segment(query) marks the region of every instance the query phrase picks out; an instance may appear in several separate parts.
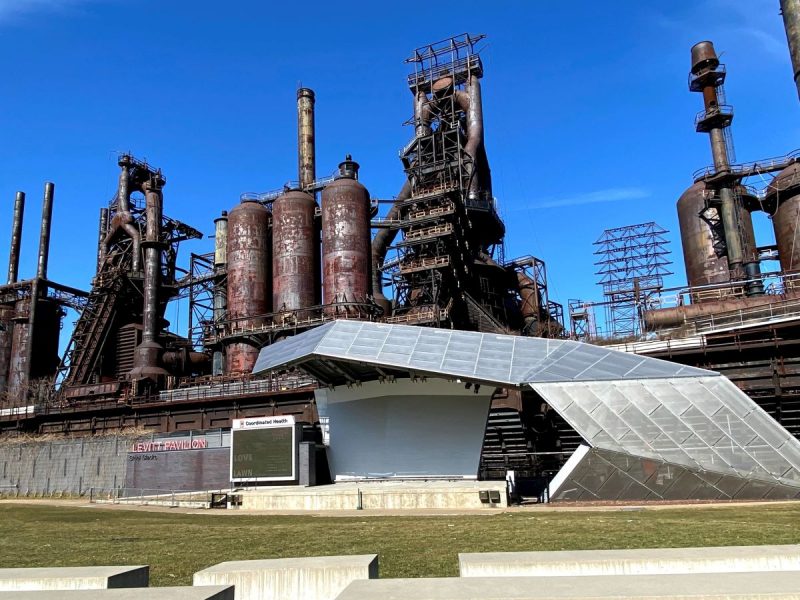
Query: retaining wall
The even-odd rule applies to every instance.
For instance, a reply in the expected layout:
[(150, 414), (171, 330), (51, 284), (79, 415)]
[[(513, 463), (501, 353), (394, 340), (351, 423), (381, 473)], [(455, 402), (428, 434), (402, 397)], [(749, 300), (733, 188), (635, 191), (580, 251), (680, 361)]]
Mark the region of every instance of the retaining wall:
[(47, 441), (36, 441), (0, 445), (0, 494), (30, 496), (62, 494), (75, 495), (86, 495), (92, 488), (96, 494), (108, 493), (124, 484), (127, 459), (131, 438), (120, 436), (110, 437)]

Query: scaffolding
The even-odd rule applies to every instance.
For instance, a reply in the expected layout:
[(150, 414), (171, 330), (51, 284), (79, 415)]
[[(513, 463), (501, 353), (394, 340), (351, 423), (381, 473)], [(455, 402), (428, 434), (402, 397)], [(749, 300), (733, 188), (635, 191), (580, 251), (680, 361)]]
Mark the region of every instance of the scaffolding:
[(641, 312), (647, 308), (664, 287), (663, 278), (673, 273), (667, 269), (671, 263), (665, 235), (669, 232), (654, 222), (606, 229), (595, 243), (597, 249), (594, 253), (598, 258), (595, 263), (605, 301), (607, 333), (616, 338), (636, 338), (642, 331)]

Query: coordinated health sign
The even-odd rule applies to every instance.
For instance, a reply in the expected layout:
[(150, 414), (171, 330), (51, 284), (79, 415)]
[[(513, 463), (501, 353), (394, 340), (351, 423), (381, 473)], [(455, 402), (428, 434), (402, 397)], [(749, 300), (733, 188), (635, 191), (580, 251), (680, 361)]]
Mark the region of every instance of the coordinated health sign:
[(233, 483), (293, 481), (297, 479), (298, 427), (293, 416), (255, 417), (237, 419), (232, 422), (231, 441), (230, 478)]

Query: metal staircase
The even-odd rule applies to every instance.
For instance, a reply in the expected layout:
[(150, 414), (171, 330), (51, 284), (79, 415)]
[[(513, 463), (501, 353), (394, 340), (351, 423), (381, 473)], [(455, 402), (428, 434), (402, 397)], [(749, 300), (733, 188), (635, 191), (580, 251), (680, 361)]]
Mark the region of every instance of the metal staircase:
[(117, 309), (117, 303), (121, 292), (128, 282), (126, 275), (131, 265), (131, 252), (110, 255), (95, 279), (86, 306), (75, 325), (74, 331), (56, 375), (56, 382), (66, 387), (91, 383), (104, 341), (107, 337)]

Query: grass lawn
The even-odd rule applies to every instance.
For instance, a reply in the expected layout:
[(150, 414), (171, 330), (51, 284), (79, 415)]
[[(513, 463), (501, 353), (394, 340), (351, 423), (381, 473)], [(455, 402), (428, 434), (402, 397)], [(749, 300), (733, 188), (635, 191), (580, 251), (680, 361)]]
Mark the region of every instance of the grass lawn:
[(457, 553), (461, 552), (777, 544), (800, 543), (800, 504), (783, 504), (752, 507), (692, 508), (634, 511), (561, 512), (532, 509), (520, 512), (470, 516), (400, 517), (344, 517), (221, 515), (214, 510), (204, 514), (183, 514), (4, 503), (0, 500), (0, 567), (150, 564), (152, 585), (190, 585), (193, 572), (225, 560), (344, 554), (379, 553), (381, 577), (457, 576)]

